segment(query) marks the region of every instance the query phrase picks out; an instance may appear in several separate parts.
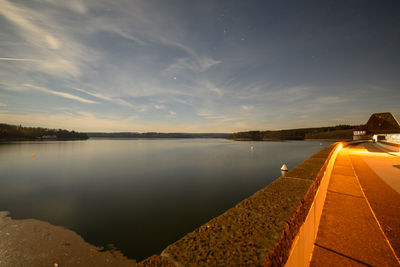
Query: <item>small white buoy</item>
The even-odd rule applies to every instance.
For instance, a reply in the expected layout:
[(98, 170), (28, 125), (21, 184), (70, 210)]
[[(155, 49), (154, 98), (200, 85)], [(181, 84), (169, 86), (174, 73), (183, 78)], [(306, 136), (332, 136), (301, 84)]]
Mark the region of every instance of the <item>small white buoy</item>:
[(284, 176), (288, 173), (288, 169), (286, 165), (287, 164), (283, 164), (283, 166), (281, 168), (281, 172), (282, 176)]
[(287, 164), (283, 164), (281, 168), (281, 171), (288, 171), (288, 169), (286, 165)]

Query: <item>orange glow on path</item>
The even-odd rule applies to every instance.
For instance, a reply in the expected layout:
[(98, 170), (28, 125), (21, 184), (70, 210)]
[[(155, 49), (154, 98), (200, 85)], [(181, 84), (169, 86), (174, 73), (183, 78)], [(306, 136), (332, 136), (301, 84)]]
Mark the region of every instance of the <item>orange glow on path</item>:
[(360, 147), (346, 147), (342, 149), (344, 151), (351, 154), (356, 155), (372, 157), (389, 158), (393, 158), (393, 155), (383, 152), (372, 152), (367, 150), (367, 149)]

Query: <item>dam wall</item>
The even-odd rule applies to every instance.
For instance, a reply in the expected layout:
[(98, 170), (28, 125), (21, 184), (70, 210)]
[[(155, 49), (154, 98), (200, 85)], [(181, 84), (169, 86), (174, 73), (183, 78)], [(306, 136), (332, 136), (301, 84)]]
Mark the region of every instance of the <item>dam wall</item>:
[(314, 241), (333, 164), (337, 154), (342, 145), (335, 143), (325, 148), (267, 186), (239, 203), (234, 207), (209, 221), (164, 249), (160, 255), (154, 255), (140, 262), (138, 266), (282, 266), (286, 264), (291, 266), (308, 262), (312, 251)]
[(314, 247), (314, 243), (316, 238), (322, 213), (333, 168), (337, 156), (343, 145), (339, 144), (332, 152), (329, 159), (326, 163), (326, 167), (318, 188), (315, 194), (314, 199), (308, 212), (308, 214), (305, 220), (292, 244), (288, 259), (285, 266), (307, 266), (309, 265)]

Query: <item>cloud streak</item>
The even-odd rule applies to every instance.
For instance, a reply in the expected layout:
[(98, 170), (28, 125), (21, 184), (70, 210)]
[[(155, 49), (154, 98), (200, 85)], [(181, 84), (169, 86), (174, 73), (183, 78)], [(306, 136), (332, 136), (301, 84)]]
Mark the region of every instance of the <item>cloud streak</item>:
[(33, 62), (37, 62), (37, 60), (33, 59), (17, 58), (0, 58), (0, 61), (20, 61)]
[(100, 99), (114, 103), (120, 105), (128, 107), (134, 107), (132, 104), (126, 101), (121, 99), (115, 98), (110, 97), (103, 94), (90, 92), (81, 88), (71, 87), (73, 89), (79, 91), (97, 98)]
[(29, 54), (33, 54), (34, 58), (27, 58), (28, 51), (18, 46), (11, 48), (9, 52), (14, 56), (8, 57), (2, 57), (2, 61), (12, 61), (12, 57), (16, 61), (23, 61), (29, 63), (24, 69), (32, 72), (32, 63), (37, 63), (35, 66), (35, 72), (39, 71), (48, 75), (54, 75), (62, 77), (78, 77), (81, 73), (82, 64), (93, 59), (93, 53), (73, 38), (66, 32), (66, 28), (61, 25), (53, 18), (53, 14), (45, 9), (41, 12), (24, 6), (20, 3), (18, 4), (5, 0), (0, 0), (1, 9), (0, 14), (12, 24), (16, 26), (15, 37), (24, 40), (24, 47), (29, 46)]
[(51, 90), (46, 88), (29, 84), (24, 84), (24, 86), (29, 88), (35, 90), (43, 92), (50, 94), (56, 95), (61, 97), (78, 101), (83, 103), (96, 104), (97, 104), (97, 102), (87, 99), (74, 95), (68, 93)]
[(252, 105), (242, 105), (241, 108), (246, 111), (248, 111), (254, 109), (254, 106)]

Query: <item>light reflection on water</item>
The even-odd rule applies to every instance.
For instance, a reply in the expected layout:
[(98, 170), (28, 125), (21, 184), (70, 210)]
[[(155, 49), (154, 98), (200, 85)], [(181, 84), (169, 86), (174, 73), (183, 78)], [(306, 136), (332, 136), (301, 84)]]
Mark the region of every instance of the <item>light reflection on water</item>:
[(270, 183), (280, 175), (280, 168), (284, 162), (291, 169), (332, 142), (293, 141), (279, 142), (238, 142), (221, 139), (172, 139), (150, 140), (137, 139), (129, 140), (92, 139), (84, 141), (61, 141), (0, 143), (0, 210), (10, 211), (13, 218), (33, 218), (64, 226), (77, 232), (87, 241), (98, 246), (113, 244), (127, 256), (139, 260), (161, 251), (166, 246)]

